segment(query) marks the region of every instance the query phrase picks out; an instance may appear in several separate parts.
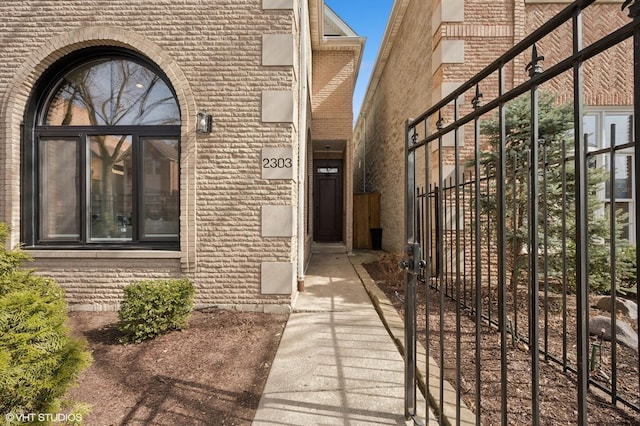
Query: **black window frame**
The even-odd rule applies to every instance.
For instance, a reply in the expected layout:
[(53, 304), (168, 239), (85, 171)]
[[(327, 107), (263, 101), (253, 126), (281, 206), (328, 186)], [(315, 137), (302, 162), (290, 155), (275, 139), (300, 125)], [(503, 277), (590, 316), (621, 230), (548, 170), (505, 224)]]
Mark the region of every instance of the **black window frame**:
[[(51, 249), (111, 249), (115, 250), (138, 249), (180, 250), (180, 230), (176, 238), (164, 237), (143, 238), (142, 216), (139, 216), (143, 182), (140, 178), (143, 168), (141, 152), (141, 141), (147, 138), (166, 139), (176, 139), (178, 143), (178, 162), (180, 161), (181, 125), (63, 126), (39, 125), (41, 115), (47, 108), (50, 96), (56, 91), (63, 75), (81, 65), (101, 59), (124, 59), (136, 62), (148, 68), (161, 78), (170, 90), (177, 104), (177, 97), (173, 88), (165, 74), (154, 64), (140, 55), (125, 49), (117, 48), (98, 47), (79, 50), (55, 63), (45, 72), (36, 85), (31, 96), (22, 126), (21, 193), (21, 238), (24, 248)], [(132, 241), (96, 242), (89, 241), (87, 218), (87, 196), (89, 192), (87, 178), (87, 157), (90, 147), (90, 135), (132, 135), (132, 155), (135, 160), (132, 192)], [(77, 160), (80, 173), (77, 198), (80, 219), (80, 235), (77, 241), (69, 241), (61, 239), (44, 240), (39, 239), (40, 231), (39, 219), (41, 211), (39, 198), (40, 158), (39, 146), (41, 138), (55, 138), (78, 141), (80, 153)], [(178, 190), (177, 208), (180, 219), (180, 190)], [(178, 176), (182, 173), (178, 165)]]

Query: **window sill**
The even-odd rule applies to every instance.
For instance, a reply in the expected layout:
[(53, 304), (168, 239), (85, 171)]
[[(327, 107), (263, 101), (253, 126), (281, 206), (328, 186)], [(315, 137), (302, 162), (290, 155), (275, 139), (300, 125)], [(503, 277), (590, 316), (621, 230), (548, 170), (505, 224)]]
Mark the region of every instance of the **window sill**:
[(39, 250), (25, 250), (25, 252), (35, 259), (69, 258), (96, 259), (113, 259), (117, 258), (138, 259), (179, 259), (183, 254), (179, 251), (145, 250)]

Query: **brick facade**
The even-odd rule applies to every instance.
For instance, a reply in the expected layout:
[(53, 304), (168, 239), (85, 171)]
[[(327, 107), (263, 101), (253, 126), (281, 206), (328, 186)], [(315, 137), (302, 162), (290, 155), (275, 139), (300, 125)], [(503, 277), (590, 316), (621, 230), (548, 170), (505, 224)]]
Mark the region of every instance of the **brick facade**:
[(357, 72), (357, 64), (352, 54), (348, 51), (332, 50), (322, 50), (313, 55), (313, 68), (322, 70), (314, 74), (312, 107), (314, 112), (314, 120), (312, 128), (313, 138), (319, 140), (347, 140), (351, 138), (353, 118), (352, 101), (352, 90), (348, 90), (355, 85), (354, 79)]
[[(430, 1), (396, 0), (369, 87), (354, 132), (355, 146), (354, 179), (357, 192), (377, 191), (381, 193), (381, 223), (383, 230), (383, 250), (401, 252), (404, 247), (404, 174), (405, 120), (423, 112), (470, 78), (566, 6), (571, 1), (531, 0), (436, 0)], [(589, 62), (585, 68), (585, 105), (590, 106), (632, 106), (632, 79), (628, 77), (630, 66), (612, 67), (606, 64), (632, 64), (629, 45), (623, 44)], [(584, 14), (585, 46), (628, 21), (625, 12), (620, 11), (621, 1), (599, 1)], [(544, 67), (550, 68), (564, 51), (571, 50), (571, 30), (565, 27), (542, 40), (537, 49), (545, 56)], [(528, 78), (525, 68), (531, 57), (527, 54), (520, 57), (506, 67), (505, 77), (507, 88), (512, 88)], [(543, 88), (556, 90), (562, 100), (567, 100), (571, 93), (570, 76), (562, 76)], [(443, 163), (453, 170), (453, 143), (444, 137)], [(486, 101), (497, 94), (497, 79), (493, 76), (482, 89)], [(470, 133), (471, 129), (462, 129), (461, 155), (463, 159), (473, 153), (470, 144), (464, 144), (465, 135)], [(461, 109), (469, 108), (473, 93), (468, 92), (461, 101)], [(432, 164), (432, 176), (437, 176), (437, 164)], [(450, 118), (451, 111), (443, 111), (445, 120)], [(439, 153), (434, 150), (432, 159), (437, 162)]]
[(370, 85), (354, 132), (356, 157), (354, 162), (355, 186), (357, 192), (380, 192), (381, 226), (383, 230), (382, 249), (389, 251), (402, 250), (404, 235), (404, 127), (406, 119), (421, 112), (426, 104), (430, 104), (433, 77), (431, 73), (431, 47), (432, 31), (428, 24), (431, 20), (431, 8), (429, 2), (410, 0), (395, 2), (391, 18), (398, 17), (402, 22), (400, 26), (387, 33), (383, 41), (392, 45), (391, 51), (378, 54), (388, 54), (384, 70), (375, 69), (371, 81), (375, 86)]
[(315, 158), (334, 157), (337, 153), (332, 151), (328, 156), (323, 148), (327, 142), (338, 142), (340, 147), (344, 145), (344, 152), (343, 161), (345, 165), (345, 181), (343, 197), (344, 215), (342, 219), (344, 224), (343, 233), (347, 252), (352, 250), (353, 229), (351, 217), (353, 185), (352, 176), (350, 169), (352, 162), (353, 140), (352, 136), (353, 114), (352, 101), (356, 75), (358, 71), (359, 61), (350, 51), (335, 48), (318, 51), (313, 56), (313, 68), (320, 70), (314, 74), (312, 93), (313, 122), (312, 129)]
[[(311, 103), (316, 95), (301, 99), (303, 80), (313, 81), (312, 73), (322, 75), (323, 63), (315, 60), (302, 76), (301, 57), (314, 55), (308, 23), (323, 13), (323, 2), (313, 0), (311, 9), (300, 1), (246, 0), (212, 1), (70, 1), (36, 0), (0, 3), (2, 19), (0, 57), (0, 189), (0, 220), (9, 223), (12, 229), (9, 245), (19, 244), (21, 233), (21, 129), (34, 85), (47, 69), (67, 54), (81, 48), (97, 46), (117, 46), (136, 52), (159, 66), (167, 76), (175, 92), (181, 115), (180, 200), (180, 249), (176, 251), (136, 250), (47, 250), (25, 247), (34, 258), (33, 267), (62, 284), (73, 309), (117, 309), (123, 286), (136, 280), (152, 278), (189, 277), (197, 287), (196, 304), (262, 310), (288, 309), (295, 291), (296, 267), (300, 262), (299, 240), (306, 244), (301, 256), (309, 257), (310, 236), (306, 233), (299, 239), (298, 213), (300, 187), (296, 173), (286, 179), (263, 179), (261, 167), (262, 149), (290, 147), (294, 171), (298, 169), (299, 142), (311, 134)], [(263, 205), (290, 206), (293, 236), (271, 236), (262, 229)], [(262, 266), (289, 264), (292, 273), (289, 291), (274, 292)], [(196, 134), (196, 113), (205, 109), (216, 121), (211, 134)], [(350, 132), (343, 129), (342, 118), (329, 117), (325, 125), (342, 129), (341, 137), (351, 141)], [(327, 101), (328, 108), (341, 109), (330, 104), (351, 96), (353, 84), (346, 84), (341, 97)], [(359, 61), (360, 50), (350, 49), (351, 63)], [(290, 118), (282, 118), (280, 111), (291, 109)], [(309, 17), (301, 17), (301, 11), (310, 11)], [(355, 66), (344, 71), (355, 75)]]

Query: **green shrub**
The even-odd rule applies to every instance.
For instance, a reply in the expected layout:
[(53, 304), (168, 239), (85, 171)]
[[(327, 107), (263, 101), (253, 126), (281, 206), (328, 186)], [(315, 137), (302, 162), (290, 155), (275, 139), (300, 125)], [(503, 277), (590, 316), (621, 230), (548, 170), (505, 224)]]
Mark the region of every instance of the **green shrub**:
[[(597, 294), (611, 294), (611, 284), (612, 262), (609, 245), (595, 245), (593, 244), (589, 246), (589, 286), (591, 291)], [(632, 246), (621, 243), (616, 247), (616, 275), (615, 279), (617, 290), (623, 293), (636, 284), (636, 249)]]
[(188, 279), (175, 279), (170, 280), (145, 281), (129, 285), (124, 290), (124, 298), (119, 313), (119, 321), (118, 328), (123, 334), (120, 340), (124, 343), (137, 343), (154, 337), (170, 330), (182, 329), (186, 324), (193, 307), (195, 289)]
[(29, 259), (29, 256), (20, 250), (7, 250), (5, 246), (9, 230), (8, 226), (4, 223), (0, 223), (0, 276), (11, 273), (19, 267), (22, 262)]
[(61, 399), (69, 387), (74, 383), (82, 369), (90, 364), (91, 356), (85, 349), (85, 342), (71, 337), (65, 323), (67, 316), (67, 305), (63, 297), (63, 291), (53, 280), (37, 276), (28, 271), (19, 270), (20, 263), (28, 257), (18, 249), (6, 250), (5, 245), (7, 230), (6, 225), (0, 223), (0, 413), (58, 413), (62, 403)]

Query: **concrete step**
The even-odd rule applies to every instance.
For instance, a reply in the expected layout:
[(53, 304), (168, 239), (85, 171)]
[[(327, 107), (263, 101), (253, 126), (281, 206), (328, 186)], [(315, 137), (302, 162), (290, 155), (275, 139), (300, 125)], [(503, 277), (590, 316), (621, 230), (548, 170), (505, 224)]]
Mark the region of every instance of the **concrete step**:
[(347, 252), (346, 245), (343, 243), (321, 243), (316, 242), (312, 243), (311, 252), (321, 254), (319, 253), (328, 254), (336, 254), (340, 253), (343, 254)]

